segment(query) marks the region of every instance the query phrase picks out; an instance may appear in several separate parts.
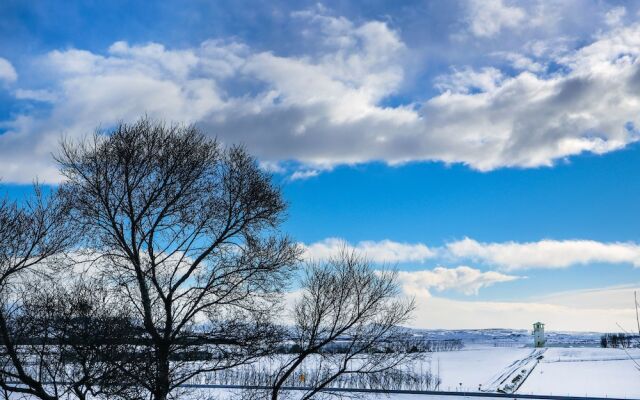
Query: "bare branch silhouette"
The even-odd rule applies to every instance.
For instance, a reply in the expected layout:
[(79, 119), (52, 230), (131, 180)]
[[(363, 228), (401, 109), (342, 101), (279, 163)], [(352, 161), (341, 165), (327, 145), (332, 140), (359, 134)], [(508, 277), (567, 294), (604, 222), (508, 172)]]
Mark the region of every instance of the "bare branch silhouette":
[(277, 187), (271, 183), (271, 178), (241, 146), (223, 149), (217, 141), (210, 139), (193, 126), (168, 125), (145, 118), (131, 124), (122, 123), (107, 134), (99, 134), (80, 142), (64, 141), (57, 160), (67, 181), (61, 187), (74, 218), (87, 229), (86, 246), (102, 254), (101, 271), (123, 299), (131, 305), (140, 327), (141, 343), (146, 343), (148, 365), (138, 368), (125, 365), (120, 366), (156, 399), (164, 400), (180, 385), (204, 372), (230, 368), (250, 362), (270, 353), (276, 345), (277, 329), (269, 318), (280, 309), (279, 300), (300, 253), (297, 245), (278, 231), (286, 206)]

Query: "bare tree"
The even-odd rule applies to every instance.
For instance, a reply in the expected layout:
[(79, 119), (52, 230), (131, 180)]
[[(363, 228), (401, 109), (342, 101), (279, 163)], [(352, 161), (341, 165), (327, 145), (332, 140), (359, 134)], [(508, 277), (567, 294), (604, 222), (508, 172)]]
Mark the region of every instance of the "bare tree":
[(88, 230), (86, 245), (102, 255), (102, 273), (133, 307), (141, 330), (140, 342), (148, 353), (148, 364), (141, 368), (119, 366), (155, 399), (164, 400), (179, 386), (204, 372), (229, 368), (249, 362), (271, 352), (275, 346), (276, 330), (269, 317), (279, 310), (280, 295), (299, 256), (298, 246), (277, 231), (286, 210), (279, 189), (272, 184), (270, 175), (260, 169), (254, 159), (241, 147), (224, 148), (192, 126), (170, 126), (144, 118), (132, 124), (121, 123), (113, 131), (76, 143), (65, 141), (57, 160), (67, 181), (62, 187), (74, 216)]
[[(281, 364), (273, 380), (271, 398), (275, 400), (282, 394), (283, 389), (292, 378), (302, 381), (309, 388), (301, 398), (308, 399), (316, 396), (338, 378), (350, 375), (368, 375), (373, 381), (385, 375), (406, 373), (401, 367), (421, 357), (421, 353), (414, 350), (415, 343), (408, 343), (399, 326), (408, 320), (414, 308), (413, 301), (406, 301), (398, 298), (399, 291), (395, 273), (389, 270), (374, 271), (367, 260), (354, 252), (344, 251), (324, 263), (311, 263), (307, 267), (300, 300), (294, 305), (294, 328), (292, 334), (295, 352), (288, 357), (280, 355)], [(311, 364), (305, 375), (298, 373), (306, 362)]]
[(48, 363), (44, 358), (35, 357), (25, 349), (32, 346), (30, 334), (35, 325), (25, 318), (24, 295), (24, 283), (31, 279), (45, 276), (51, 270), (60, 254), (72, 243), (72, 239), (66, 217), (67, 210), (55, 192), (45, 197), (39, 187), (35, 186), (35, 195), (20, 204), (6, 199), (0, 200), (0, 338), (3, 350), (0, 356), (0, 387), (5, 393), (22, 394), (48, 400), (57, 399), (57, 386), (48, 384), (50, 377), (47, 373), (48, 369), (57, 367)]
[(71, 269), (58, 272), (54, 280), (50, 277), (31, 279), (21, 285), (20, 312), (13, 321), (13, 326), (22, 339), (22, 350), (38, 368), (40, 382), (46, 382), (56, 397), (74, 397), (80, 400), (103, 398), (119, 398), (130, 400), (143, 398), (134, 382), (110, 360), (117, 360), (121, 363), (137, 364), (136, 342), (130, 341), (132, 328), (130, 307), (111, 294), (109, 289), (99, 278)]

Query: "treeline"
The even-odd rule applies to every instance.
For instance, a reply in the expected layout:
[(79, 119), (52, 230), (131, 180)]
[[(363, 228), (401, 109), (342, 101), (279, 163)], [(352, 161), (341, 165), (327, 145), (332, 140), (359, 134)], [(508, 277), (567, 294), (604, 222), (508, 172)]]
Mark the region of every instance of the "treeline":
[[(392, 353), (397, 352), (399, 343), (401, 351), (405, 351), (411, 353), (425, 353), (461, 350), (464, 346), (463, 341), (459, 339), (431, 340), (424, 340), (406, 336), (402, 337), (394, 337), (387, 341), (369, 349), (369, 353)], [(322, 353), (331, 354), (344, 354), (350, 351), (351, 342), (343, 339), (326, 345), (322, 350)], [(283, 345), (278, 348), (278, 353), (283, 354), (296, 354), (305, 350), (299, 345), (295, 343), (287, 345)]]
[[(441, 382), (439, 377), (431, 371), (414, 371), (410, 369), (404, 369), (401, 374), (396, 371), (382, 371), (356, 375), (352, 374), (342, 375), (332, 382), (332, 387), (337, 388), (392, 390), (437, 390)], [(196, 379), (189, 381), (189, 384), (220, 385), (229, 385), (249, 387), (268, 387), (277, 374), (266, 365), (260, 365), (232, 369), (215, 372), (204, 373)], [(305, 366), (301, 367), (287, 378), (283, 386), (300, 388), (314, 386), (323, 381), (327, 372), (321, 368)]]
[(428, 352), (456, 351), (464, 348), (464, 345), (462, 339), (447, 339), (445, 340), (427, 340), (423, 342), (424, 349)]
[(633, 335), (626, 333), (608, 333), (601, 336), (600, 342), (601, 348), (625, 348), (638, 347), (640, 343), (640, 335)]

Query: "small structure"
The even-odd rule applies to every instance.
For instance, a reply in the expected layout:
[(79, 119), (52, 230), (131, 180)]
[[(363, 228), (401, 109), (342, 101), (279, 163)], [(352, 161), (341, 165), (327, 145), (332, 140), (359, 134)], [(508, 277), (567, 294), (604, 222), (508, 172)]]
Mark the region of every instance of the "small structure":
[(544, 334), (544, 324), (540, 322), (537, 322), (533, 324), (533, 325), (534, 347), (539, 348), (544, 347), (546, 342)]

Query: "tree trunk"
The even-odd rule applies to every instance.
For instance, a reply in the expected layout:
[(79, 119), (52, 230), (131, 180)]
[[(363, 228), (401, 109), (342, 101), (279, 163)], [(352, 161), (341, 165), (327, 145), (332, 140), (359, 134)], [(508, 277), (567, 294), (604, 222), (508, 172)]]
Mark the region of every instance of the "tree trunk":
[(156, 347), (156, 378), (154, 394), (154, 400), (166, 400), (170, 391), (170, 380), (169, 351), (169, 347), (165, 342)]

